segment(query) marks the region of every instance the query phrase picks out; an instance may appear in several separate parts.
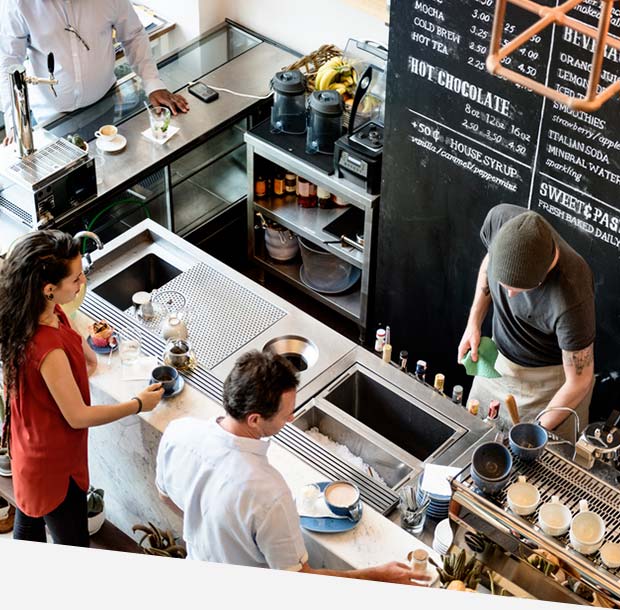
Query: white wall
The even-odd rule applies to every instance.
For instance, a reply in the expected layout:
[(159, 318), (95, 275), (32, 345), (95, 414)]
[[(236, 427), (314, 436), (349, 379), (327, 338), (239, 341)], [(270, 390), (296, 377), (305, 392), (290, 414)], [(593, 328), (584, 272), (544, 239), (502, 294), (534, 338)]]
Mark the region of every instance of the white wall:
[(323, 44), (330, 43), (344, 48), (349, 37), (361, 40), (375, 40), (387, 45), (388, 29), (382, 21), (353, 7), (342, 0), (175, 0), (141, 0), (155, 11), (177, 23), (175, 38), (171, 41), (175, 47), (184, 40), (188, 40), (222, 21), (227, 17), (257, 32), (304, 54), (313, 51)]

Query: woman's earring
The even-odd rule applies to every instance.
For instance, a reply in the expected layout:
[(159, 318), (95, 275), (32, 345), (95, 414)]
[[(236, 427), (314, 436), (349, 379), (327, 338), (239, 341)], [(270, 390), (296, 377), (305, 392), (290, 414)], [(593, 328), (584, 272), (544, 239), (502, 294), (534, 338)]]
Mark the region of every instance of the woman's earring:
[(46, 296), (46, 298), (50, 301), (51, 301), (55, 298), (54, 297), (53, 293), (48, 293)]

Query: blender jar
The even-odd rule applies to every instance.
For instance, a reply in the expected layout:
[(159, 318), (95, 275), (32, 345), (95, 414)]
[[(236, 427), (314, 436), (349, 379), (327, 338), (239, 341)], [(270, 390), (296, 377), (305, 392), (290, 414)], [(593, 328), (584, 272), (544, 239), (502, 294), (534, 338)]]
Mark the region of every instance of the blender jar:
[(292, 134), (301, 134), (305, 132), (306, 128), (305, 85), (305, 76), (298, 70), (277, 72), (271, 81), (274, 92), (274, 101), (271, 111), (271, 131)]

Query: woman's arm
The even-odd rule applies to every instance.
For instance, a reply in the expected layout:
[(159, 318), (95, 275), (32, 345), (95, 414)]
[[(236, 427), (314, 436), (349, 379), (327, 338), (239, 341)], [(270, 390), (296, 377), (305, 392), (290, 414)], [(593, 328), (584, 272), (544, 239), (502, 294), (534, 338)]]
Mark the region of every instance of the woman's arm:
[[(137, 413), (139, 406), (138, 401), (134, 399), (114, 405), (102, 405), (90, 406), (85, 404), (75, 379), (68, 359), (64, 351), (60, 349), (53, 349), (43, 360), (40, 367), (40, 371), (51, 394), (68, 424), (75, 429), (81, 429), (113, 422), (123, 417)], [(142, 412), (149, 412), (157, 405), (163, 394), (163, 389), (160, 384), (152, 384), (136, 395), (142, 402)]]

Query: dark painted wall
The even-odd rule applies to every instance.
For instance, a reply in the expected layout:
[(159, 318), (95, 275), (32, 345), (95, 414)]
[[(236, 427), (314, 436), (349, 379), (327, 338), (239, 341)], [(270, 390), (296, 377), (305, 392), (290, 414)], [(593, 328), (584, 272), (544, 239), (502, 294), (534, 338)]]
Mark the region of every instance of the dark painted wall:
[[(488, 73), (485, 68), (494, 4), (493, 0), (463, 0), (456, 2), (437, 0), (392, 0), (391, 8), (383, 181), (379, 226), (374, 321), (391, 325), (394, 359), (400, 349), (408, 349), (411, 366), (418, 357), (428, 360), (431, 381), (437, 371), (445, 372), (447, 392), (456, 383), (471, 383), (456, 360), (457, 347), (466, 322), (479, 264), (484, 254), (478, 231), (488, 210), (499, 201), (518, 204), (541, 213), (590, 264), (595, 274), (597, 307), (596, 368), (598, 372), (620, 368), (618, 259), (620, 239), (620, 105), (617, 97), (592, 114), (578, 113)], [(548, 28), (510, 58), (510, 68), (555, 88), (582, 94), (591, 56), (590, 40), (562, 28)], [(529, 14), (509, 5), (504, 33), (507, 40), (534, 22)], [(605, 87), (618, 73), (620, 52), (610, 51), (604, 63)], [(596, 24), (596, 16), (574, 11), (573, 16), (589, 24)], [(614, 9), (613, 33), (619, 34), (620, 11)], [(599, 2), (591, 2), (585, 10), (598, 10)]]

